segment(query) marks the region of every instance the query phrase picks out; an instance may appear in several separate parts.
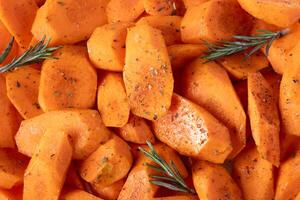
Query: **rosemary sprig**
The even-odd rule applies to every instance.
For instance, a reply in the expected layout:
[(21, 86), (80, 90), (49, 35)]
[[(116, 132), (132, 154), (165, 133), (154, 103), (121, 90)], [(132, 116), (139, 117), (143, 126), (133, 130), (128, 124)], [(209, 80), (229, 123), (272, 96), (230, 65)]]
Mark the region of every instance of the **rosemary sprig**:
[(155, 185), (167, 188), (171, 190), (182, 192), (186, 193), (195, 194), (195, 190), (189, 187), (185, 182), (178, 170), (174, 162), (172, 161), (171, 160), (169, 165), (157, 152), (151, 142), (147, 141), (147, 145), (149, 146), (150, 150), (149, 152), (144, 149), (140, 147), (139, 146), (139, 151), (140, 151), (146, 156), (156, 163), (159, 166), (152, 165), (148, 163), (145, 163), (145, 165), (152, 169), (161, 173), (165, 175), (164, 176), (158, 175), (150, 175), (151, 179), (150, 182), (151, 183)]
[[(35, 45), (31, 47), (22, 54), (21, 56), (13, 58), (11, 62), (5, 65), (0, 68), (0, 73), (3, 73), (14, 69), (21, 66), (28, 65), (41, 62), (42, 61), (48, 59), (56, 59), (56, 58), (52, 56), (53, 52), (61, 48), (62, 48), (62, 46), (48, 47), (50, 40), (46, 41), (46, 37), (42, 37), (44, 38)], [(3, 52), (0, 57), (0, 64), (3, 62), (10, 52), (13, 46), (14, 38), (12, 38), (12, 39), (5, 50)]]
[(259, 34), (253, 36), (249, 36), (237, 35), (233, 37), (236, 41), (223, 41), (216, 44), (208, 43), (210, 42), (205, 41), (206, 46), (208, 47), (208, 51), (207, 51), (205, 56), (201, 57), (204, 59), (208, 61), (212, 61), (222, 57), (231, 55), (240, 52), (248, 50), (250, 51), (245, 54), (245, 59), (247, 59), (256, 52), (260, 49), (266, 45), (266, 54), (268, 57), (269, 50), (272, 44), (275, 40), (284, 36), (289, 33), (290, 29), (283, 29), (283, 30), (275, 32), (274, 32), (267, 30), (258, 30)]

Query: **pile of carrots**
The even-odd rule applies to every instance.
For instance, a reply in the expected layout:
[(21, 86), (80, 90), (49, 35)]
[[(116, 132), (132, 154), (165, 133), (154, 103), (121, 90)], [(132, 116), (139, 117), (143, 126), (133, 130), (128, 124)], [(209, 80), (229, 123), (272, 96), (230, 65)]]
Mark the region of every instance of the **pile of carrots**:
[[(15, 38), (11, 51), (0, 65), (0, 69), (46, 37), (49, 47), (60, 46), (51, 59), (25, 66), (0, 74), (0, 200), (208, 200), (300, 200), (300, 0), (0, 0), (0, 53), (6, 49), (11, 39)], [(210, 44), (218, 44), (223, 41), (232, 41), (235, 35), (254, 36), (262, 30), (277, 31), (288, 29), (288, 34), (274, 40), (270, 47), (260, 46), (253, 55), (246, 59), (244, 51), (210, 61), (205, 60)], [(165, 187), (152, 180), (158, 176), (165, 175), (165, 181), (170, 181), (170, 173), (159, 171), (157, 163), (139, 149), (151, 150), (152, 143), (155, 150), (175, 171), (190, 190), (185, 192)]]

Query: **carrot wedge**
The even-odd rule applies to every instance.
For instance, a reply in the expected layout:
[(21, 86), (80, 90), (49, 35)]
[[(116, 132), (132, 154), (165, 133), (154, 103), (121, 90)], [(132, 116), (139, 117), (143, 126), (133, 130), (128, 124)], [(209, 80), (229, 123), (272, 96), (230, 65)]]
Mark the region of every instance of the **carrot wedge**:
[(166, 46), (162, 35), (160, 31), (149, 26), (150, 25), (138, 25), (128, 30), (126, 45), (126, 52), (125, 65), (123, 75), (125, 85), (131, 108), (132, 113), (138, 116), (151, 120), (156, 120), (163, 116), (167, 111), (170, 106), (173, 89), (173, 79), (171, 66)]
[(93, 195), (83, 190), (75, 189), (71, 190), (67, 190), (63, 192), (60, 198), (60, 200), (80, 200), (78, 199), (83, 200), (103, 200), (103, 199)]

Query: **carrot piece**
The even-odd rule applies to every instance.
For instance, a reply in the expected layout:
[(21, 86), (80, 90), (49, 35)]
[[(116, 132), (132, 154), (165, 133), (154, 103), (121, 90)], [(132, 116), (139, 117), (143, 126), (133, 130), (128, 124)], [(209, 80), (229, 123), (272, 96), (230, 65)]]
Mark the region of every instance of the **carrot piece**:
[(190, 9), (189, 8), (197, 6), (206, 2), (210, 0), (183, 0), (184, 4), (186, 8), (186, 9)]
[(26, 48), (30, 42), (32, 37), (30, 30), (31, 27), (34, 19), (37, 12), (38, 8), (35, 2), (35, 0), (21, 0), (13, 1), (1, 0), (0, 3), (0, 19), (9, 31), (15, 38), (17, 43), (19, 44), (21, 48)]
[(187, 10), (182, 20), (181, 27), (182, 40), (186, 43), (203, 43), (203, 40), (214, 42), (225, 40), (231, 40), (233, 35), (247, 35), (251, 28), (251, 21), (249, 16), (240, 6), (236, 0), (211, 0), (197, 6), (192, 7)]
[(147, 24), (153, 27), (154, 28), (161, 30), (161, 32), (165, 40), (166, 45), (170, 45), (174, 44), (181, 43), (180, 25), (181, 23), (182, 17), (178, 16), (145, 16), (147, 17), (143, 17), (136, 23), (139, 24)]
[(300, 191), (300, 164), (299, 166), (300, 160), (300, 152), (298, 152), (294, 155), (295, 156), (290, 158), (281, 165), (279, 171), (277, 184), (276, 189), (275, 200), (281, 200), (294, 199)]
[(256, 19), (253, 20), (253, 24), (251, 32), (251, 35), (255, 35), (260, 34), (262, 33), (258, 31), (260, 30), (267, 30), (275, 32), (275, 31), (279, 31), (281, 28), (271, 24), (267, 23), (264, 21), (256, 18)]
[(273, 71), (265, 71), (267, 72), (262, 72), (262, 74), (271, 87), (273, 96), (275, 99), (276, 105), (278, 105), (279, 99), (279, 91), (281, 79), (281, 75), (278, 74)]
[(262, 74), (258, 72), (252, 74), (248, 76), (248, 112), (251, 124), (252, 135), (257, 146), (259, 154), (265, 159), (274, 165), (278, 167), (280, 163), (280, 146), (279, 141), (280, 123), (279, 114), (276, 102), (275, 95), (270, 85), (262, 75)]
[(85, 190), (74, 189), (72, 190), (68, 190), (63, 192), (60, 198), (60, 200), (80, 200), (78, 199), (83, 200), (103, 200), (103, 199), (93, 195), (89, 193), (84, 191)]
[(233, 86), (234, 86), (235, 91), (240, 100), (241, 103), (245, 111), (246, 110), (247, 112), (248, 106), (248, 91), (247, 80), (241, 80), (236, 82), (235, 82)]
[(24, 67), (11, 72), (6, 75), (6, 81), (7, 93), (8, 97), (12, 103), (25, 120), (34, 117), (43, 113), (39, 105), (38, 100), (38, 90), (40, 79), (40, 71), (30, 67)]
[(128, 123), (119, 129), (119, 135), (126, 141), (135, 143), (140, 144), (146, 144), (146, 142), (147, 140), (153, 143), (155, 142), (155, 138), (153, 134), (151, 129), (147, 123), (145, 119), (136, 116), (132, 114), (129, 119)]
[(0, 149), (0, 181), (0, 188), (6, 189), (10, 189), (23, 183), (23, 177), (28, 161), (26, 157), (20, 154), (16, 151), (12, 149)]
[[(134, 200), (152, 200), (154, 196), (158, 189), (158, 186), (154, 185), (150, 183), (151, 177), (150, 179), (149, 175), (159, 175), (158, 172), (152, 169), (145, 165), (146, 162), (152, 165), (156, 165), (155, 163), (143, 154), (139, 153), (140, 154), (133, 168), (129, 174), (117, 200), (129, 200), (127, 199)], [(168, 163), (172, 160), (177, 167), (179, 172), (185, 179), (188, 175), (187, 171), (183, 163), (180, 158), (175, 151), (166, 145), (162, 143), (153, 146), (159, 155)]]
[(203, 108), (178, 95), (174, 94), (172, 100), (172, 104), (167, 114), (157, 121), (153, 122), (153, 128), (158, 139), (171, 147), (180, 153), (184, 155), (206, 160), (217, 163), (223, 163), (224, 161), (230, 153), (232, 149), (229, 133), (228, 129)]
[(239, 99), (225, 70), (214, 62), (204, 63), (202, 59), (197, 59), (188, 66), (183, 73), (183, 80), (182, 84), (184, 96), (206, 109), (224, 124), (229, 130), (233, 148), (230, 158), (235, 156), (245, 147), (246, 141), (246, 116)]
[(80, 176), (79, 175), (78, 169), (75, 167), (73, 163), (72, 162), (69, 168), (66, 176), (65, 185), (66, 185), (70, 187), (80, 189), (84, 189), (84, 187)]
[(112, 138), (102, 145), (85, 160), (81, 163), (80, 172), (81, 177), (88, 182), (92, 183), (93, 185), (97, 185), (97, 187), (103, 187), (108, 186), (117, 181), (125, 177), (129, 171), (131, 167), (133, 160), (130, 150), (130, 148), (127, 143), (117, 136), (115, 134)]
[[(4, 24), (0, 21), (0, 36), (1, 40), (0, 47), (0, 52), (2, 53), (7, 47), (7, 46), (12, 38), (12, 36), (7, 29)], [(16, 56), (18, 49), (17, 43), (15, 41), (11, 50), (11, 51), (3, 62), (3, 63), (0, 64), (0, 66), (6, 64), (10, 61)]]
[(300, 200), (300, 192), (299, 192), (295, 199), (296, 200)]
[(234, 177), (241, 189), (245, 200), (272, 200), (274, 197), (274, 180), (273, 167), (271, 163), (262, 158), (255, 147), (248, 147), (240, 154), (236, 157), (233, 163), (233, 171)]
[(253, 55), (249, 58), (245, 60), (245, 54), (243, 53), (236, 54), (219, 59), (218, 61), (234, 78), (239, 79), (246, 79), (248, 75), (252, 73), (257, 72), (269, 66), (268, 60), (264, 54), (260, 52)]
[(143, 0), (111, 0), (108, 4), (106, 9), (108, 21), (109, 23), (120, 22), (134, 22), (144, 11), (144, 9)]
[(124, 22), (119, 22), (117, 23), (109, 24), (96, 28), (87, 43), (88, 53), (89, 53), (89, 57), (92, 62), (97, 68), (106, 70), (115, 71), (123, 71), (124, 64), (125, 58), (125, 44), (127, 32), (127, 28), (133, 25), (132, 23)]
[(54, 56), (58, 58), (57, 60), (49, 60), (45, 61), (42, 67), (38, 99), (41, 107), (46, 113), (46, 111), (57, 110), (67, 108), (92, 108), (96, 100), (97, 82), (97, 75), (95, 70), (88, 60), (86, 49), (80, 46), (65, 46), (62, 49), (57, 51)]
[(207, 49), (205, 45), (199, 44), (177, 44), (169, 46), (168, 47), (168, 51), (172, 67), (173, 71), (182, 67), (186, 64), (194, 59), (203, 55)]
[(240, 189), (231, 177), (227, 170), (221, 166), (204, 161), (197, 161), (192, 167), (193, 180), (196, 191), (200, 199), (203, 200), (222, 199), (239, 200), (243, 199)]
[(97, 97), (98, 105), (98, 109), (102, 118), (103, 122), (105, 126), (114, 127), (121, 127), (125, 125), (128, 121), (130, 113), (130, 108), (124, 85), (123, 80), (121, 75), (116, 73), (106, 73), (99, 86), (98, 91), (98, 99)]
[(150, 120), (154, 120), (158, 119), (165, 114), (170, 106), (174, 80), (173, 79), (171, 66), (164, 40), (160, 31), (151, 27), (148, 25), (138, 25), (129, 29), (128, 32), (126, 44), (126, 63), (124, 69), (123, 76), (127, 94), (128, 95), (132, 113), (136, 115)]
[(174, 8), (173, 5), (174, 1), (172, 0), (143, 0), (144, 4), (144, 6), (146, 13), (147, 13), (154, 16), (165, 16), (170, 15), (174, 12)]
[(280, 74), (284, 74), (283, 73), (291, 64), (291, 56), (293, 56), (293, 50), (297, 44), (300, 44), (299, 40), (300, 34), (300, 24), (298, 23), (291, 27), (291, 32), (287, 35), (286, 36), (274, 41), (269, 51), (268, 59), (270, 62), (274, 71)]
[(153, 200), (199, 200), (199, 198), (195, 196), (189, 195), (178, 195), (174, 196), (162, 197), (153, 198)]
[(280, 86), (280, 91), (279, 104), (281, 116), (282, 128), (284, 133), (293, 135), (300, 136), (300, 114), (298, 111), (300, 108), (300, 61), (298, 65), (292, 65), (287, 69), (283, 75), (282, 80)]
[(19, 186), (20, 187), (16, 187), (10, 190), (8, 190), (0, 189), (0, 199), (3, 200), (21, 200), (23, 199), (22, 195), (23, 197), (23, 187)]
[(18, 114), (14, 107), (9, 100), (7, 96), (6, 84), (5, 79), (1, 74), (0, 77), (0, 119), (1, 117), (0, 126), (0, 148), (14, 148), (15, 146), (14, 136), (16, 133), (18, 129), (20, 123), (20, 119)]
[(47, 1), (45, 0), (35, 0), (36, 4), (40, 7)]
[(280, 138), (280, 147), (281, 147), (280, 151), (281, 161), (284, 161), (293, 156), (296, 152), (300, 151), (300, 137), (294, 135), (284, 134), (286, 133), (281, 133)]
[(16, 137), (15, 137), (19, 152), (20, 152), (28, 156), (32, 156), (42, 136), (48, 130), (53, 130), (57, 132), (63, 130), (71, 136), (73, 148), (73, 159), (84, 159), (97, 149), (100, 144), (105, 142), (109, 139), (110, 135), (110, 131), (104, 126), (100, 116), (98, 112), (93, 110), (62, 110), (60, 111), (56, 111), (48, 112), (28, 120), (24, 120), (21, 125)]
[(105, 11), (107, 3), (110, 1), (108, 0), (67, 0), (63, 1), (57, 0), (47, 0), (46, 2), (38, 11), (31, 30), (33, 34), (36, 39), (41, 40), (45, 35), (47, 38), (51, 38), (50, 45), (65, 44), (73, 44), (88, 39), (96, 27), (100, 26), (107, 23), (107, 19)]
[(51, 130), (48, 130), (42, 137), (26, 170), (24, 177), (24, 189), (23, 200), (31, 200), (35, 199), (48, 200), (48, 199), (57, 200), (59, 199), (60, 192), (63, 186), (68, 168), (70, 164), (72, 156), (72, 147), (69, 140), (68, 136), (64, 131), (59, 132)]
[(119, 193), (120, 193), (125, 182), (125, 179), (122, 179), (108, 186), (104, 187), (100, 187), (96, 185), (92, 185), (93, 188), (100, 197), (107, 200), (114, 200), (118, 199)]
[[(267, 0), (269, 1), (261, 0), (238, 0), (242, 8), (252, 15), (253, 16), (266, 22), (281, 27), (287, 27), (295, 23), (300, 17), (300, 4), (298, 0), (281, 1), (275, 0)], [(272, 12), (267, 12), (270, 11)]]

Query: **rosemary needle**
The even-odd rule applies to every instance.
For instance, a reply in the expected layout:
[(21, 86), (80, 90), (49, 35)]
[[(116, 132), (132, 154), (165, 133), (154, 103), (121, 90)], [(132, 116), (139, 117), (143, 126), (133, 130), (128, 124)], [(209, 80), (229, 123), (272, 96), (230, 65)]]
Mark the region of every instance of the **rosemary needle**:
[(147, 145), (149, 146), (150, 150), (149, 152), (144, 149), (140, 147), (139, 148), (139, 149), (142, 153), (153, 161), (157, 164), (157, 166), (149, 164), (150, 163), (145, 163), (145, 165), (154, 170), (159, 172), (163, 174), (163, 176), (159, 175), (150, 175), (151, 181), (150, 179), (150, 183), (159, 186), (167, 188), (171, 190), (182, 192), (186, 193), (195, 194), (195, 190), (189, 187), (185, 182), (178, 170), (174, 162), (172, 161), (171, 160), (169, 165), (156, 151), (154, 147), (151, 143), (151, 142), (147, 141)]
[[(0, 73), (3, 73), (14, 69), (18, 67), (32, 64), (41, 62), (42, 61), (48, 59), (56, 59), (56, 58), (52, 56), (53, 52), (61, 48), (62, 48), (62, 46), (48, 47), (50, 40), (46, 41), (46, 37), (43, 37), (43, 39), (33, 46), (31, 47), (18, 57), (13, 58), (9, 63), (5, 65), (0, 68)], [(3, 62), (10, 52), (13, 46), (14, 41), (13, 37), (7, 47), (0, 56), (0, 64)]]
[(290, 29), (283, 29), (283, 30), (275, 32), (274, 32), (267, 30), (258, 30), (259, 34), (251, 36), (247, 36), (237, 35), (232, 38), (236, 40), (237, 41), (223, 41), (216, 44), (208, 43), (210, 42), (205, 41), (205, 45), (208, 47), (208, 51), (207, 51), (205, 56), (201, 57), (204, 59), (208, 61), (212, 61), (218, 59), (222, 57), (227, 56), (244, 51), (249, 50), (249, 52), (245, 54), (245, 59), (247, 59), (263, 47), (266, 46), (266, 54), (268, 57), (269, 50), (272, 44), (275, 40), (284, 36), (289, 33)]

